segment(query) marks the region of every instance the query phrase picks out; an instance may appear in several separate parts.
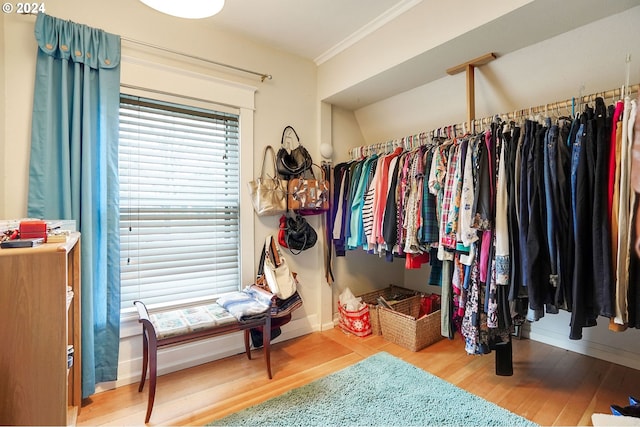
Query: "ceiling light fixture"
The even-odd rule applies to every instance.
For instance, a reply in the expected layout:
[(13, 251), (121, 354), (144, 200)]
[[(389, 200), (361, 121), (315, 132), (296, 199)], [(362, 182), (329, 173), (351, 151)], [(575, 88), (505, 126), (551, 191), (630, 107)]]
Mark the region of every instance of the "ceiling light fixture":
[(182, 0), (178, 1), (170, 0), (139, 0), (144, 4), (156, 10), (166, 14), (178, 17), (190, 19), (198, 19), (210, 17), (220, 12), (224, 5), (224, 0)]

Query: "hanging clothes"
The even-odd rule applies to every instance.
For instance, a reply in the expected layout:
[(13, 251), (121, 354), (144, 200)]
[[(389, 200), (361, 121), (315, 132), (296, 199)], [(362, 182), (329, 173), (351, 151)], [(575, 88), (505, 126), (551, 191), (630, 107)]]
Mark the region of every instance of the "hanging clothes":
[(587, 133), (595, 141), (595, 170), (593, 186), (592, 232), (593, 236), (592, 247), (593, 273), (595, 288), (595, 299), (597, 304), (596, 308), (598, 315), (610, 318), (615, 314), (613, 302), (613, 282), (611, 248), (609, 244), (611, 237), (610, 226), (606, 209), (607, 191), (606, 185), (608, 173), (607, 169), (609, 158), (611, 125), (607, 120), (607, 110), (603, 99), (599, 97), (595, 100), (594, 118), (587, 123)]
[(430, 191), (429, 182), (431, 171), (432, 163), (436, 146), (427, 146), (423, 158), (423, 166), (424, 174), (422, 184), (423, 189), (422, 202), (423, 202), (420, 234), (422, 243), (426, 246), (437, 244), (439, 235), (438, 228), (437, 204), (436, 195)]
[(557, 260), (557, 288), (554, 303), (559, 308), (570, 311), (572, 306), (572, 288), (574, 243), (570, 200), (571, 188), (570, 174), (571, 170), (571, 153), (570, 144), (571, 120), (567, 118), (560, 118), (558, 125), (558, 139), (556, 144), (556, 160), (555, 164), (556, 178), (554, 188), (554, 217), (557, 221), (556, 228), (557, 249), (558, 253)]
[(334, 168), (334, 190), (333, 188), (334, 200), (332, 206), (332, 217), (334, 220), (332, 227), (332, 235), (336, 256), (346, 256), (344, 227), (346, 216), (346, 207), (349, 203), (348, 199), (350, 179), (350, 162), (337, 164)]
[(391, 149), (337, 165), (334, 170), (333, 236), (337, 257), (353, 250), (366, 250), (390, 261), (401, 256), (407, 268), (417, 268), (428, 262), (431, 270), (424, 282), (442, 287), (441, 334), (448, 337), (461, 333), (467, 353), (482, 354), (509, 340), (514, 325), (566, 310), (571, 313), (568, 338), (581, 340), (583, 328), (596, 325), (599, 316), (610, 319), (610, 328), (616, 330), (640, 326), (639, 310), (640, 298), (640, 245), (635, 245), (640, 233), (639, 204), (635, 194), (640, 190), (640, 168), (632, 155), (640, 156), (640, 142), (636, 143), (636, 102), (627, 99), (607, 107), (603, 99), (596, 96), (592, 105), (585, 105), (576, 117), (538, 116), (506, 123), (498, 118), (478, 134), (457, 136), (448, 132), (446, 137), (411, 136), (402, 140), (402, 147), (395, 143), (385, 147)]

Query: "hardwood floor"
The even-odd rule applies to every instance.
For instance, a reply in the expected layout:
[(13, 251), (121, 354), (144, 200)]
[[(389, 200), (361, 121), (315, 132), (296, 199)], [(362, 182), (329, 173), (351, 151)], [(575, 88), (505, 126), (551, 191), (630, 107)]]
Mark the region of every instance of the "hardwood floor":
[[(495, 355), (474, 356), (466, 355), (462, 339), (442, 340), (418, 352), (413, 352), (386, 341), (380, 335), (361, 338), (345, 334), (338, 328), (274, 344), (271, 355), (273, 379), (269, 380), (265, 372), (262, 350), (253, 350), (251, 362), (242, 354), (158, 377), (156, 397), (150, 425), (201, 425), (315, 380), (381, 351), (387, 352), (541, 425), (591, 425), (591, 414), (595, 412), (610, 413), (609, 404), (626, 404), (628, 395), (640, 395), (640, 371), (596, 359), (530, 340), (514, 340), (513, 351), (514, 376), (495, 376)], [(95, 395), (85, 401), (77, 425), (140, 425), (144, 423), (148, 388), (138, 394), (137, 383)]]

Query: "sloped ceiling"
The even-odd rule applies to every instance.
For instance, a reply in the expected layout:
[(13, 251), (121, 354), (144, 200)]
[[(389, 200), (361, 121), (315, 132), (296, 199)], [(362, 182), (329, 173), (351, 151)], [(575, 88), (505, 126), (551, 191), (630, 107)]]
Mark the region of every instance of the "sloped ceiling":
[[(452, 67), (492, 51), (499, 57), (508, 53), (544, 40), (608, 16), (622, 12), (640, 4), (640, 0), (619, 0), (613, 1), (591, 0), (535, 0), (502, 16), (399, 63), (390, 66), (386, 69), (355, 82), (336, 92), (321, 94), (323, 101), (350, 110), (354, 110), (423, 85), (445, 76), (448, 68)], [(606, 49), (606, 46), (594, 46), (594, 54), (600, 49)], [(385, 52), (376, 52), (377, 56)]]

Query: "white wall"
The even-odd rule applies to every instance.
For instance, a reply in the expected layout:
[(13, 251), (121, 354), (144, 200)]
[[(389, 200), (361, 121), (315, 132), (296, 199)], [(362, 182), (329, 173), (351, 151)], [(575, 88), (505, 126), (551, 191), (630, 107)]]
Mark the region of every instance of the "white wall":
[[(5, 67), (0, 66), (0, 218), (4, 218), (5, 194), (5, 187), (4, 183), (6, 179), (7, 170), (8, 154), (6, 150), (5, 142), (7, 138), (6, 134), (7, 130), (5, 125), (6, 119), (5, 110), (6, 112), (5, 77)], [(5, 51), (5, 39), (4, 35), (5, 17), (3, 13), (0, 17), (0, 58), (4, 64), (5, 60), (4, 53)]]
[[(581, 88), (588, 94), (620, 87), (625, 82), (627, 53), (631, 54), (632, 62), (630, 83), (640, 83), (640, 31), (640, 6), (505, 55), (486, 65), (476, 69), (476, 118), (484, 117), (564, 100), (579, 95)], [(466, 94), (465, 73), (442, 78), (425, 85), (356, 110), (354, 114), (366, 144), (373, 144), (464, 121), (466, 117)], [(584, 330), (584, 338), (579, 341), (569, 341), (569, 320), (567, 312), (559, 315), (549, 315), (524, 330), (533, 339), (640, 369), (640, 330), (634, 330), (618, 333), (607, 331), (608, 319), (600, 318), (598, 327)], [(427, 280), (429, 268), (424, 266), (421, 270), (405, 272), (404, 281), (406, 287), (412, 287)], [(363, 255), (369, 259), (358, 261), (377, 266), (386, 263), (370, 255)], [(353, 144), (336, 154), (344, 159), (349, 154), (347, 149), (360, 144)]]
[[(46, 3), (48, 15), (100, 28), (126, 38), (145, 42), (220, 62), (273, 75), (273, 79), (261, 83), (259, 78), (140, 47), (123, 40), (123, 54), (128, 58), (122, 62), (122, 80), (169, 92), (186, 87), (186, 80), (220, 81), (257, 88), (252, 131), (255, 143), (253, 147), (240, 147), (252, 151), (248, 157), (257, 159), (241, 166), (250, 170), (249, 177), (259, 173), (261, 152), (266, 144), (278, 146), (284, 126), (292, 125), (314, 158), (319, 160), (319, 104), (316, 94), (317, 81), (315, 63), (213, 28), (205, 22), (177, 19), (153, 12), (139, 2), (120, 0), (105, 2), (97, 0), (66, 0)], [(3, 101), (0, 108), (0, 124), (11, 122), (11, 126), (2, 126), (0, 190), (0, 218), (20, 218), (26, 215), (31, 116), (36, 49), (33, 28), (36, 17), (2, 13), (0, 20), (2, 24), (1, 41), (0, 93)], [(301, 296), (305, 302), (303, 308), (294, 312), (294, 320), (283, 328), (282, 340), (320, 329), (322, 324), (331, 324), (331, 312), (322, 314), (319, 308), (330, 304), (330, 297), (320, 292), (326, 285), (318, 271), (322, 271), (322, 235), (319, 231), (320, 240), (316, 247), (288, 260), (299, 276)], [(241, 334), (165, 351), (160, 356), (160, 373), (244, 351)], [(136, 321), (125, 321), (122, 325), (121, 349), (118, 385), (138, 380), (141, 364), (141, 347), (140, 328)], [(277, 231), (278, 217), (254, 218), (249, 253), (256, 263), (266, 235)], [(141, 76), (132, 57), (154, 62), (161, 68), (187, 70), (192, 73), (158, 82), (151, 76)], [(205, 88), (197, 95), (216, 101), (216, 93), (208, 93)], [(311, 218), (310, 222), (319, 230), (320, 218)], [(145, 19), (136, 19), (143, 10), (148, 12)], [(246, 203), (241, 209), (253, 209)]]

